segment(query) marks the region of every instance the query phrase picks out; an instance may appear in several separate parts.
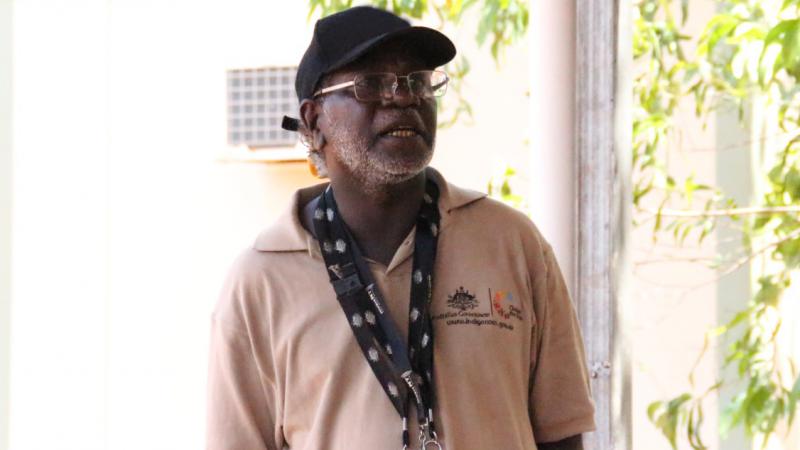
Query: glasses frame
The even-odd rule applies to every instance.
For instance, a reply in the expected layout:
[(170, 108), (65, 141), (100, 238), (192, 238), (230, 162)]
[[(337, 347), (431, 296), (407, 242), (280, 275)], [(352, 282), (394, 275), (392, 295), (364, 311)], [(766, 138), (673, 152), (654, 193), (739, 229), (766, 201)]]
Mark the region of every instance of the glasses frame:
[[(356, 75), (353, 80), (341, 83), (318, 90), (311, 96), (315, 98), (321, 95), (351, 87), (353, 87), (353, 93), (356, 99), (363, 102), (372, 102), (385, 100), (382, 98), (371, 100), (363, 100), (359, 98), (356, 93), (355, 86), (357, 82), (367, 76), (376, 75), (391, 75), (395, 77), (395, 81), (393, 82), (392, 99), (397, 98), (397, 89), (400, 85), (400, 79), (405, 79), (405, 85), (408, 90), (409, 94), (422, 98), (438, 98), (443, 96), (446, 92), (447, 85), (450, 79), (446, 72), (439, 70), (421, 70), (408, 73), (407, 75), (400, 75), (390, 72), (379, 72), (360, 74)], [(443, 82), (444, 88), (440, 95), (434, 95), (430, 97), (421, 97), (413, 93), (409, 84), (410, 76), (416, 73), (436, 73), (441, 74), (445, 77)]]

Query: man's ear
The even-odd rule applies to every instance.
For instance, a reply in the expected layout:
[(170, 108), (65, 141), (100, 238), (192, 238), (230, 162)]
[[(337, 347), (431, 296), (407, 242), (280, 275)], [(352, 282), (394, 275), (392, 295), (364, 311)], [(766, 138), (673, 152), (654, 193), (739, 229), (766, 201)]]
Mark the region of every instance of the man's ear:
[(303, 127), (307, 131), (312, 150), (320, 151), (325, 143), (324, 135), (318, 126), (319, 112), (320, 109), (318, 104), (314, 101), (309, 99), (303, 99), (300, 105), (300, 119)]

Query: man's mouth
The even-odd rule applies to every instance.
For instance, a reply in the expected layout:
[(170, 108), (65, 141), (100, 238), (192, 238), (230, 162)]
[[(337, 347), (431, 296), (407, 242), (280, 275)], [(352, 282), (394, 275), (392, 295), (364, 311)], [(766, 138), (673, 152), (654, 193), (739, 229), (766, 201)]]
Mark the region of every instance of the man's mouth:
[(410, 126), (400, 126), (381, 133), (381, 136), (388, 136), (398, 138), (409, 138), (420, 137), (424, 139), (424, 134), (420, 132), (417, 128)]
[(406, 138), (414, 137), (420, 134), (416, 130), (410, 129), (396, 129), (384, 134), (393, 137)]

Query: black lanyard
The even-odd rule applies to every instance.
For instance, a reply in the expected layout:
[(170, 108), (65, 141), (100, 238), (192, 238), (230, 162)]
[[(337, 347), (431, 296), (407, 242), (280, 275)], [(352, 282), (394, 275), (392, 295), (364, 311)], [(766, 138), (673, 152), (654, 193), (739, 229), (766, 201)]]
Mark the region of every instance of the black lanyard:
[(335, 292), (361, 350), (375, 375), (403, 421), (403, 449), (409, 445), (407, 404), (410, 399), (416, 403), (422, 449), (441, 448), (437, 441), (433, 420), (435, 397), (433, 386), (433, 329), (429, 312), (433, 281), (432, 277), (438, 239), (439, 216), (438, 203), (439, 190), (435, 183), (428, 179), (424, 196), (416, 222), (415, 243), (412, 267), (408, 343), (404, 342), (390, 314), (361, 252), (340, 215), (330, 185), (319, 197), (314, 216), (314, 229)]

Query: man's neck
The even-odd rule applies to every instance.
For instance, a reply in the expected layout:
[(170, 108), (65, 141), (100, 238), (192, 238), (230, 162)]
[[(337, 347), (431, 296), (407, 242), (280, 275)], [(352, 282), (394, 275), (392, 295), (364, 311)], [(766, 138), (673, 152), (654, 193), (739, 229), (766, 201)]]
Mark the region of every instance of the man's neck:
[(349, 179), (331, 181), (340, 215), (352, 233), (364, 255), (387, 266), (397, 249), (414, 226), (425, 190), (426, 175), (424, 171), (408, 181), (386, 187), (378, 192), (365, 192)]

